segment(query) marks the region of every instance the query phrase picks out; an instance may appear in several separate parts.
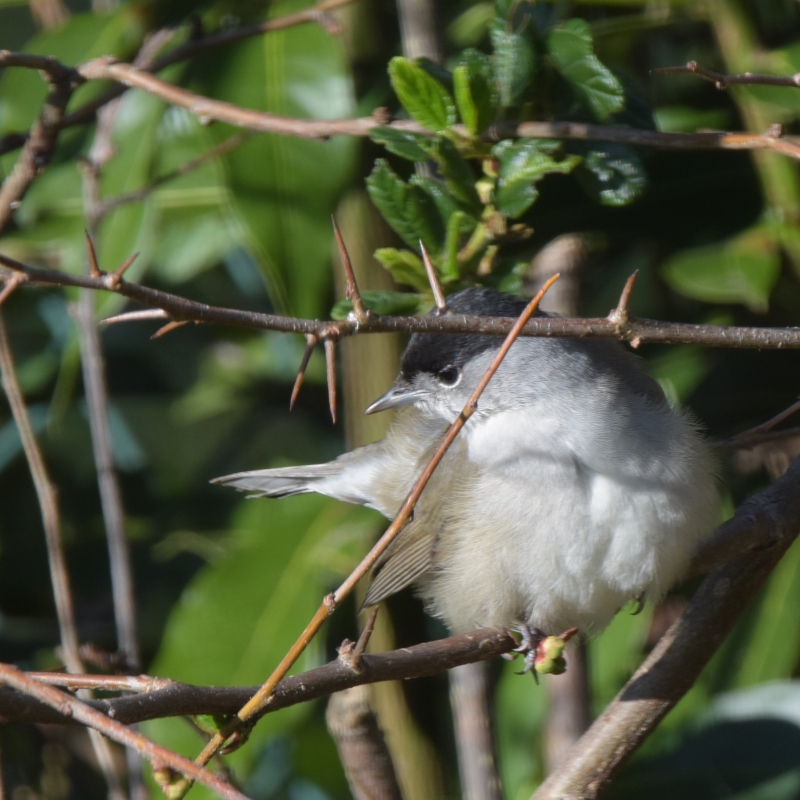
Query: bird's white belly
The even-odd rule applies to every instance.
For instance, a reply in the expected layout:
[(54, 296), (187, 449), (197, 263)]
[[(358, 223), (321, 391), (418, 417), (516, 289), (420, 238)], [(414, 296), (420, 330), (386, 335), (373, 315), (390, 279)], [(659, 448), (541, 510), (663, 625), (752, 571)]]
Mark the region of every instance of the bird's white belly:
[(686, 498), (671, 496), (662, 486), (631, 486), (621, 479), (594, 473), (569, 458), (558, 460), (544, 453), (516, 474), (498, 474), (494, 469), (482, 475), (482, 503), (469, 494), (469, 484), (455, 486), (446, 504), (451, 512), (442, 514), (435, 569), (422, 582), (422, 593), (455, 632), (482, 626), (513, 627), (524, 622), (553, 634), (575, 625), (586, 631), (602, 629), (625, 602), (642, 594), (658, 595), (667, 590), (684, 566), (689, 550), (685, 537), (697, 535), (686, 529)]

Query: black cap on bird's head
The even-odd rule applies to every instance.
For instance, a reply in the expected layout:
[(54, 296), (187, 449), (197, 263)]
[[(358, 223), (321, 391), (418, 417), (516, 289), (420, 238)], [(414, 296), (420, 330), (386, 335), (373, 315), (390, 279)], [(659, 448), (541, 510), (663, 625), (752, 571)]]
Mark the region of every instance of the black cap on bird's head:
[[(391, 389), (367, 408), (365, 413), (369, 414), (405, 405), (420, 399), (422, 393), (413, 386), (414, 378), (423, 372), (435, 376), (442, 386), (453, 386), (458, 382), (464, 365), (485, 350), (498, 348), (504, 337), (496, 335), (416, 333), (411, 338), (402, 358), (400, 374)], [(456, 315), (518, 318), (529, 301), (488, 288), (467, 288), (447, 297), (446, 315)], [(428, 315), (436, 314), (435, 310)]]

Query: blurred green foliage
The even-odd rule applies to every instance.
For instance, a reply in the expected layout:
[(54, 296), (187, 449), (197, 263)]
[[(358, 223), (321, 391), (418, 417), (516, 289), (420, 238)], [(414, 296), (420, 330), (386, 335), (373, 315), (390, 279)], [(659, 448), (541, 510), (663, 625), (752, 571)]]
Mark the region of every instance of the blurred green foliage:
[[(326, 143), (262, 134), (105, 216), (96, 239), (101, 266), (111, 269), (139, 249), (130, 277), (212, 304), (342, 319), (351, 307), (333, 292), (330, 216), (347, 190), (363, 186), (398, 237), (374, 255), (397, 283), (395, 292), (363, 285), (366, 304), (380, 313), (420, 314), (432, 303), (418, 245), (425, 243), (447, 292), (477, 282), (521, 292), (533, 257), (561, 234), (579, 234), (588, 254), (581, 277), (580, 307), (585, 315), (607, 314), (630, 272), (640, 270), (631, 312), (660, 319), (727, 324), (800, 325), (800, 198), (793, 195), (797, 166), (781, 156), (726, 152), (639, 151), (622, 145), (527, 140), (485, 144), (478, 134), (496, 120), (569, 120), (688, 132), (707, 126), (734, 129), (757, 117), (800, 133), (800, 100), (793, 90), (754, 86), (723, 94), (692, 77), (652, 77), (650, 69), (696, 60), (718, 70), (731, 69), (718, 45), (731, 30), (759, 47), (737, 54), (744, 67), (791, 75), (800, 69), (800, 13), (795, 4), (724, 0), (697, 4), (469, 2), (436, 5), (445, 34), (445, 64), (403, 59), (393, 7), (362, 1), (343, 15), (346, 32), (337, 39), (317, 25), (298, 26), (205, 53), (165, 71), (162, 77), (221, 100), (289, 116), (332, 118), (371, 112), (379, 104), (430, 129), (431, 137), (379, 127), (366, 143), (336, 137)], [(343, 435), (328, 421), (323, 362), (315, 353), (295, 413), (287, 413), (288, 395), (304, 345), (299, 337), (190, 325), (151, 343), (152, 322), (104, 329), (114, 458), (120, 472), (135, 566), (141, 638), (147, 672), (200, 683), (258, 683), (266, 677), (328, 589), (349, 571), (382, 524), (376, 515), (312, 496), (276, 502), (243, 500), (207, 483), (210, 477), (239, 469), (329, 459), (344, 449)], [(662, 724), (614, 787), (612, 797), (795, 799), (800, 796), (798, 668), (800, 664), (800, 547), (795, 546), (691, 691)], [(116, 645), (106, 551), (71, 306), (76, 293), (26, 287), (4, 308), (32, 420), (59, 491), (81, 637), (113, 651)], [(72, 65), (105, 53), (131, 59), (148, 33), (165, 24), (180, 24), (173, 46), (186, 38), (192, 15), (209, 31), (292, 12), (303, 2), (238, 0), (109, 3), (107, 12), (70, 0), (66, 24), (38, 32), (27, 3), (0, 1), (0, 46), (53, 55)], [(0, 431), (0, 657), (26, 668), (55, 666), (57, 635), (38, 509), (13, 422), (3, 408)], [(798, 354), (650, 347), (641, 354), (671, 400), (687, 405), (712, 438), (725, 438), (786, 408), (797, 396)], [(250, 797), (301, 800), (348, 797), (346, 783), (318, 703), (268, 715), (230, 761)], [(32, 185), (0, 242), (3, 252), (25, 261), (75, 272), (86, 271), (84, 201), (80, 162), (93, 142), (94, 125), (65, 130), (50, 166)], [(143, 188), (236, 133), (132, 90), (121, 98), (111, 134), (115, 152), (103, 171), (100, 195), (106, 199)], [(540, 731), (547, 708), (546, 694), (509, 664), (495, 670), (496, 737), (505, 798), (525, 800), (543, 776)], [(44, 799), (55, 775), (66, 775), (66, 798), (104, 797), (101, 779), (82, 760), (74, 734), (7, 725), (0, 730), (4, 777), (10, 793), (27, 785)], [(634, 617), (626, 608), (588, 648), (595, 713), (613, 697), (693, 587), (685, 585), (659, 606)], [(429, 678), (406, 687), (413, 714), (440, 754), (450, 797), (459, 795), (444, 680)], [(793, 441), (720, 461), (724, 515), (797, 451)], [(0, 75), (0, 136), (29, 128), (47, 89), (37, 73), (14, 68)], [(408, 591), (389, 604), (400, 647), (443, 633)], [(346, 606), (298, 666), (302, 670), (330, 658), (341, 639), (355, 634), (354, 606)], [(148, 723), (147, 733), (188, 755), (196, 755), (202, 740), (184, 719)], [(101, 296), (97, 315), (119, 312), (121, 298)], [(104, 88), (91, 83), (75, 93), (72, 110)], [(17, 151), (0, 156), (2, 176), (12, 171)]]

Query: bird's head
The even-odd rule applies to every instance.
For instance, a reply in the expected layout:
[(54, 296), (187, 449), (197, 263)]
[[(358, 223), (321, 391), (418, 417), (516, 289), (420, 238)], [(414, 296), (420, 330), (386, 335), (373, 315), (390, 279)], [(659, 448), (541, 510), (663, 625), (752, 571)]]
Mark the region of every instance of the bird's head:
[[(424, 333), (412, 336), (402, 358), (401, 369), (391, 389), (369, 406), (366, 410), (368, 414), (412, 404), (451, 421), (460, 413), (503, 341), (503, 337), (497, 335)], [(525, 300), (490, 289), (480, 288), (469, 288), (449, 296), (447, 302), (447, 315), (502, 317), (517, 318), (527, 305)]]

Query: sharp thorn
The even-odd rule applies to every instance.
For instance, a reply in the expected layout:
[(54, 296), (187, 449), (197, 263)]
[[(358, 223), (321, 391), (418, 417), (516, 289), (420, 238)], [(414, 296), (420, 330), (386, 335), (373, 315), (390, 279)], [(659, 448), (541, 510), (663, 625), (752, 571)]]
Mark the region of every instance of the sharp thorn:
[(363, 323), (369, 315), (369, 312), (364, 305), (357, 284), (351, 261), (342, 236), (335, 218), (332, 214), (331, 218), (333, 226), (338, 249), (345, 275), (346, 285), (346, 298), (351, 300), (353, 307), (353, 312), (359, 323)]
[(170, 322), (163, 326), (150, 337), (153, 340), (160, 338), (170, 332), (187, 324), (189, 320), (179, 320)]
[(102, 277), (102, 272), (99, 268), (98, 262), (94, 245), (88, 230), (84, 231), (86, 241), (89, 260), (89, 272), (91, 277)]
[(421, 239), (419, 243), (421, 250), (426, 271), (436, 305), (439, 313), (443, 313), (446, 309), (446, 301), (433, 264), (425, 247)]
[(292, 390), (289, 407), (291, 412), (294, 407), (304, 380), (306, 370), (310, 359), (318, 340), (314, 334), (310, 334), (306, 336), (307, 342), (305, 350), (301, 360), (296, 379)]
[(324, 345), (326, 361), (326, 366), (329, 401), (331, 416), (334, 423), (336, 422), (336, 407), (337, 403), (336, 388), (335, 349), (335, 341), (329, 337), (324, 340)]
[(121, 281), (125, 272), (131, 266), (138, 256), (140, 252), (136, 252), (129, 257), (119, 268), (112, 273), (112, 288), (115, 288)]

